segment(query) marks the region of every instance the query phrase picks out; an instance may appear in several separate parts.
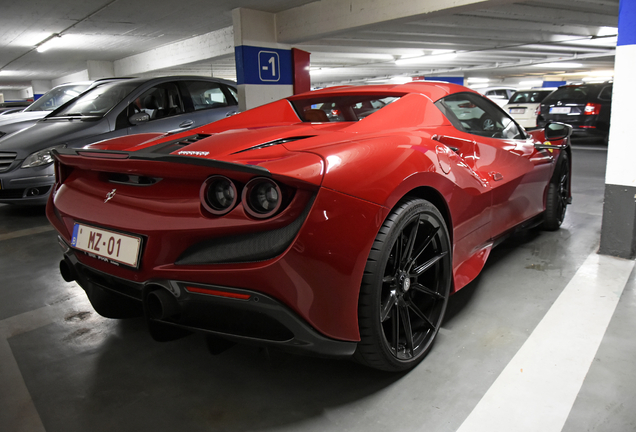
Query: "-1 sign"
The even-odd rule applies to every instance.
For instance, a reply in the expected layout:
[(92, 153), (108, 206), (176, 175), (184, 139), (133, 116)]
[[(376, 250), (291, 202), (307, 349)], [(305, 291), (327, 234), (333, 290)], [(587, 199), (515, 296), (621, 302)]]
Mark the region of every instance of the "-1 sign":
[(259, 77), (261, 81), (270, 82), (275, 82), (279, 81), (281, 77), (280, 59), (278, 53), (273, 51), (259, 51), (258, 55), (259, 69)]

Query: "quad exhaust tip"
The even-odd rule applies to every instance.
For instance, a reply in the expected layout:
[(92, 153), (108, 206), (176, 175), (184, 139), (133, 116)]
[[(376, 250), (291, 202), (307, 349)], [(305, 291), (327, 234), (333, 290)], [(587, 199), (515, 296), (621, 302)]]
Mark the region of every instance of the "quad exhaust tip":
[(67, 282), (71, 282), (75, 281), (76, 278), (73, 270), (71, 266), (66, 260), (62, 260), (59, 265), (60, 272), (63, 279)]
[(148, 293), (146, 300), (146, 305), (148, 314), (151, 319), (160, 320), (172, 317), (180, 313), (181, 311), (180, 307), (174, 295), (164, 289), (157, 289)]

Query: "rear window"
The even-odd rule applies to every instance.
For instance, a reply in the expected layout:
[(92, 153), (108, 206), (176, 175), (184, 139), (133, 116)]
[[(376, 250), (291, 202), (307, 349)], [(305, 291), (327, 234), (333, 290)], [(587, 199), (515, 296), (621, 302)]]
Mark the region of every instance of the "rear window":
[(583, 102), (595, 98), (598, 94), (600, 89), (599, 86), (593, 85), (579, 85), (577, 86), (566, 86), (560, 87), (550, 95), (551, 96), (544, 101), (556, 101), (560, 100), (577, 101)]
[(338, 122), (357, 121), (361, 120), (400, 98), (400, 96), (379, 94), (371, 95), (326, 96), (310, 98), (296, 99), (290, 101), (303, 122)]
[(509, 101), (510, 104), (517, 103), (540, 103), (547, 96), (553, 91), (551, 90), (533, 90), (529, 91), (518, 91), (513, 94)]

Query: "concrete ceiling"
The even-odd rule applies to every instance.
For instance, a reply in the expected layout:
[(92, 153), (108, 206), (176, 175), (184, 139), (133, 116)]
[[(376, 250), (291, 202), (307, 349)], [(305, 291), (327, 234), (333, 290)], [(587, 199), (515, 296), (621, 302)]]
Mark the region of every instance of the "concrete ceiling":
[[(231, 37), (232, 9), (242, 7), (274, 13), (280, 27), (302, 17), (303, 25), (281, 31), (283, 42), (311, 52), (312, 84), (317, 86), (375, 81), (395, 76), (457, 76), (490, 78), (492, 82), (522, 80), (534, 77), (577, 80), (596, 70), (597, 75), (608, 75), (613, 70), (619, 0), (508, 1), (504, 0), (475, 1), (460, 8), (386, 20), (379, 17), (365, 24), (321, 31), (310, 28), (314, 17), (316, 26), (334, 19), (330, 15), (334, 5), (360, 8), (413, 3), (408, 1), (386, 0), (266, 0), (190, 0), (186, 2), (163, 0), (23, 0), (10, 2), (3, 0), (0, 10), (0, 89), (22, 89), (30, 86), (32, 80), (53, 80), (87, 69), (87, 61), (125, 62), (153, 51), (160, 57), (162, 48), (228, 29)], [(164, 67), (148, 66), (135, 75), (192, 74), (235, 78), (234, 59), (228, 49), (210, 58), (174, 60)], [(36, 45), (54, 34), (62, 34), (55, 40), (58, 45), (43, 53), (36, 52)], [(407, 57), (420, 57), (405, 66), (394, 61)]]

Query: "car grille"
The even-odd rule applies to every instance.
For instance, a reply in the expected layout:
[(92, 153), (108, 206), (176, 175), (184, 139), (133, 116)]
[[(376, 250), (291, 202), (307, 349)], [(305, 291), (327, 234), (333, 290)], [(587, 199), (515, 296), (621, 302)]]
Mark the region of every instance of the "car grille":
[(0, 172), (7, 171), (17, 156), (17, 153), (9, 152), (0, 152)]

